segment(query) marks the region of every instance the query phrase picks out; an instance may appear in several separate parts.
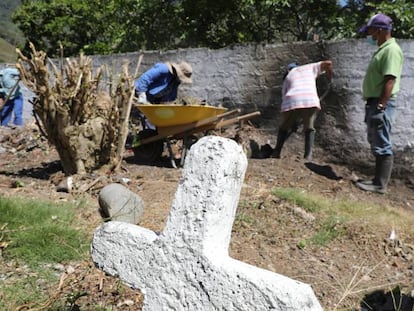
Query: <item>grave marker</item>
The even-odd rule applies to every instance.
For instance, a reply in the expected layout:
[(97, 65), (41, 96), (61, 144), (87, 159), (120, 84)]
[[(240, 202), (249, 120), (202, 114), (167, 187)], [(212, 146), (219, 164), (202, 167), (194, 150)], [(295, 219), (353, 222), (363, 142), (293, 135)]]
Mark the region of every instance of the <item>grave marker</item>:
[(247, 164), (247, 160), (240, 146), (231, 140), (215, 136), (207, 136), (199, 140), (191, 149), (186, 159), (185, 165), (165, 229), (158, 235), (150, 230), (130, 224), (118, 222), (109, 222), (101, 225), (95, 232), (90, 253), (97, 266), (109, 274), (117, 276), (130, 286), (141, 290), (145, 296), (143, 310), (243, 310), (318, 311), (322, 309), (310, 286), (281, 275), (229, 258), (228, 251), (232, 227)]

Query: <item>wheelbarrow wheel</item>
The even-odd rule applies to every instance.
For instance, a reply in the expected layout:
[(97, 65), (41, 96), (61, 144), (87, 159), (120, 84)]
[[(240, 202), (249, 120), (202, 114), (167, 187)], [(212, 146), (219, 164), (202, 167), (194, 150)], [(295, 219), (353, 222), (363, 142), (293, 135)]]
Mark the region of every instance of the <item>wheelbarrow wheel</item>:
[[(162, 140), (156, 140), (158, 141), (151, 142), (132, 149), (134, 153), (135, 158), (138, 162), (149, 163), (153, 163), (160, 159), (163, 152), (164, 144)], [(144, 129), (138, 133), (138, 140), (140, 140), (151, 137), (157, 135), (157, 131), (150, 129)]]

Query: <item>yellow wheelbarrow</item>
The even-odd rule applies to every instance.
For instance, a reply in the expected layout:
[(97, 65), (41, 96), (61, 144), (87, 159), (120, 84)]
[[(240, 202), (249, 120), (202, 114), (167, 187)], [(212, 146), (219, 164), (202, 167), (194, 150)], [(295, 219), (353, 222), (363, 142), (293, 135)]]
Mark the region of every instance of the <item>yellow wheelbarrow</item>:
[(152, 129), (145, 128), (137, 133), (130, 134), (127, 140), (126, 148), (132, 150), (137, 160), (143, 162), (153, 162), (161, 158), (164, 148), (164, 143), (166, 143), (172, 165), (176, 167), (175, 160), (170, 141), (176, 139), (182, 139), (181, 161), (180, 165), (183, 165), (187, 151), (197, 139), (194, 133), (205, 132), (211, 130), (223, 128), (228, 125), (260, 115), (258, 111), (239, 116), (240, 109), (229, 110), (226, 108), (210, 106), (211, 105), (177, 105), (161, 104), (157, 105), (145, 104), (136, 104), (135, 106), (156, 128)]

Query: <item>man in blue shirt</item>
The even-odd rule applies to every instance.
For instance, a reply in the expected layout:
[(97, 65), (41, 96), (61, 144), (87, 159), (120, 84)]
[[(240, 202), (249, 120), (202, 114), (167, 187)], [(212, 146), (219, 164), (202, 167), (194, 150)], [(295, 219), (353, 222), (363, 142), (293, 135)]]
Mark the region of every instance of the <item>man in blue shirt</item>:
[(151, 68), (141, 75), (135, 83), (135, 91), (138, 96), (138, 102), (143, 103), (147, 103), (158, 104), (164, 102), (169, 102), (174, 101), (177, 97), (178, 86), (182, 83), (191, 84), (192, 67), (187, 62), (173, 63), (168, 62), (166, 63), (157, 63)]
[[(159, 104), (165, 102), (171, 102), (177, 99), (178, 86), (182, 83), (191, 84), (192, 82), (192, 69), (191, 65), (183, 61), (179, 63), (173, 63), (169, 62), (163, 63), (157, 63), (152, 67), (141, 75), (138, 80), (135, 81), (135, 93), (138, 98), (138, 102), (142, 104)], [(155, 126), (148, 121), (142, 113), (139, 113), (143, 127), (150, 129), (155, 130)]]

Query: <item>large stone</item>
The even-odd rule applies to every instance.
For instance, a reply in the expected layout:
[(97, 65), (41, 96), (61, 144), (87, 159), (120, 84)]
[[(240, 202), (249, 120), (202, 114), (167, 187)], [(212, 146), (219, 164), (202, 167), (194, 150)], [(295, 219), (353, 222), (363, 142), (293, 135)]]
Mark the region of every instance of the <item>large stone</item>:
[(141, 218), (144, 211), (144, 203), (141, 197), (128, 189), (122, 185), (117, 183), (113, 183), (108, 185), (101, 189), (98, 199), (102, 215), (105, 219), (115, 221), (125, 222), (135, 224), (139, 224)]
[(232, 227), (247, 164), (247, 160), (240, 146), (231, 140), (219, 137), (210, 136), (200, 139), (190, 150), (166, 226), (160, 235), (141, 227), (118, 222), (109, 222), (102, 225), (95, 231), (91, 249), (92, 258), (96, 265), (109, 274), (118, 276), (131, 287), (140, 289), (145, 295), (143, 310), (244, 310), (248, 311), (259, 310), (301, 311), (322, 309), (310, 286), (273, 272), (252, 266), (229, 257), (228, 250)]

